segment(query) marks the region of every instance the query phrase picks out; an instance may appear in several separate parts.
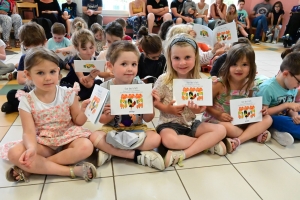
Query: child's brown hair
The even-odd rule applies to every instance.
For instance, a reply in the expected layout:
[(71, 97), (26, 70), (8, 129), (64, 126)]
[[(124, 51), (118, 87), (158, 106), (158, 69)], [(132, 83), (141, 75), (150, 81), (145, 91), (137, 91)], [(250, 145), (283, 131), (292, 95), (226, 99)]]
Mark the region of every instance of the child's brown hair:
[(78, 30), (74, 32), (72, 36), (72, 43), (76, 49), (79, 48), (79, 44), (81, 48), (85, 48), (88, 42), (91, 42), (93, 46), (94, 44), (95, 46), (95, 39), (93, 33), (91, 31), (87, 29), (83, 29), (80, 22), (77, 23), (78, 27), (75, 27), (75, 29)]
[(52, 25), (51, 29), (51, 33), (54, 34), (60, 35), (64, 35), (66, 34), (66, 30), (64, 25), (61, 23), (56, 22)]
[(160, 38), (157, 34), (150, 34), (149, 35), (148, 30), (146, 27), (142, 26), (139, 30), (138, 33), (139, 37), (142, 36), (140, 40), (139, 39), (139, 44), (143, 50), (146, 54), (154, 54), (162, 51), (162, 42)]
[(117, 41), (111, 44), (112, 45), (108, 48), (106, 56), (106, 60), (110, 62), (113, 66), (114, 64), (122, 52), (132, 52), (136, 55), (138, 59), (136, 60), (140, 60), (139, 59), (140, 54), (138, 49), (135, 45), (130, 42), (122, 40), (118, 41)]
[[(34, 22), (29, 22), (21, 26), (18, 32), (19, 39), (21, 43), (22, 43), (24, 47), (33, 46), (37, 46), (45, 44), (45, 43), (47, 40), (45, 32), (42, 26)], [(29, 33), (31, 34), (28, 34)]]
[(93, 33), (94, 34), (98, 33), (100, 31), (103, 35), (104, 30), (102, 26), (101, 25), (97, 23), (93, 23), (90, 28), (90, 29)]
[(59, 65), (59, 57), (52, 51), (44, 47), (34, 47), (27, 52), (24, 62), (25, 70), (30, 71), (31, 68), (46, 60), (55, 63), (58, 67)]
[(291, 52), (293, 53), (289, 53), (286, 57), (285, 56), (280, 66), (280, 71), (283, 72), (285, 70), (289, 71), (292, 75), (300, 75), (300, 52)]
[(126, 28), (127, 23), (126, 22), (123, 18), (119, 18), (114, 21), (118, 22), (123, 28), (123, 29)]
[[(81, 28), (85, 29), (89, 27), (88, 26), (84, 19), (80, 17), (76, 17), (76, 19), (75, 17), (71, 24), (71, 31), (72, 33), (76, 31), (76, 26), (78, 29), (78, 25), (77, 23), (80, 22)], [(77, 24), (77, 26), (75, 25)]]

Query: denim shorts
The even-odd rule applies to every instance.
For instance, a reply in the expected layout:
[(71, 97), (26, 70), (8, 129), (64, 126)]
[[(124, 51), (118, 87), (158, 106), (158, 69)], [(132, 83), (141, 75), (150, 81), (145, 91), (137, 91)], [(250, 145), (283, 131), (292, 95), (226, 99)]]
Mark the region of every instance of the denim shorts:
[(161, 124), (160, 125), (156, 127), (157, 133), (160, 133), (163, 129), (167, 128), (172, 129), (179, 135), (186, 135), (191, 137), (195, 137), (195, 134), (198, 127), (201, 123), (201, 121), (197, 120), (195, 120), (192, 124), (191, 128), (189, 128), (177, 123), (172, 123), (172, 122)]

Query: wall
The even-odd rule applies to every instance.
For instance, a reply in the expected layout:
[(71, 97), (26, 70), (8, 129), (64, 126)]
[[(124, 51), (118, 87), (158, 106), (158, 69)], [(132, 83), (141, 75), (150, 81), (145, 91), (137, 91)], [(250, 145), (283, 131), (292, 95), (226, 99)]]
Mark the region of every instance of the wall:
[[(298, 5), (300, 4), (300, 0), (281, 0), (281, 1), (283, 4), (284, 9), (285, 13), (283, 23), (283, 27), (280, 33), (280, 37), (282, 36), (285, 30), (286, 25), (288, 22), (290, 17), (289, 13), (293, 6)], [(252, 11), (252, 10), (256, 4), (263, 2), (263, 0), (245, 0), (246, 4), (245, 5), (245, 9), (248, 13), (250, 16), (250, 14)], [(273, 4), (278, 1), (276, 0), (270, 0), (270, 2), (273, 6)]]

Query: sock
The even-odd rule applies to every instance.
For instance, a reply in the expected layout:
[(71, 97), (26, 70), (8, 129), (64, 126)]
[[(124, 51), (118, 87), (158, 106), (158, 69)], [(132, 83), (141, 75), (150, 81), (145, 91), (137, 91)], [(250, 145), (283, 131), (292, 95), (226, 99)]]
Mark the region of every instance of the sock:
[(138, 163), (137, 158), (140, 154), (141, 156), (141, 151), (136, 149), (134, 155), (134, 162), (137, 163)]

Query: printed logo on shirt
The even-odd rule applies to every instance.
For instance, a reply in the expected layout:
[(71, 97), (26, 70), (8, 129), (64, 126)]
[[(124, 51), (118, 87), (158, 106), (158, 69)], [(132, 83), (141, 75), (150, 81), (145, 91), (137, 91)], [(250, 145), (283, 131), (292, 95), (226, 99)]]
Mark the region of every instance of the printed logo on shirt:
[[(284, 96), (281, 96), (277, 98), (278, 105), (288, 102), (294, 102), (295, 97), (292, 95), (288, 95)], [(279, 115), (285, 115), (287, 114), (287, 110), (280, 112)]]
[(268, 13), (268, 9), (264, 7), (262, 7), (258, 9), (257, 12), (258, 13), (262, 15), (266, 15)]
[(97, 9), (98, 8), (98, 4), (87, 4), (87, 8), (90, 9)]
[(243, 24), (246, 20), (244, 13), (238, 13), (238, 21), (243, 22)]

